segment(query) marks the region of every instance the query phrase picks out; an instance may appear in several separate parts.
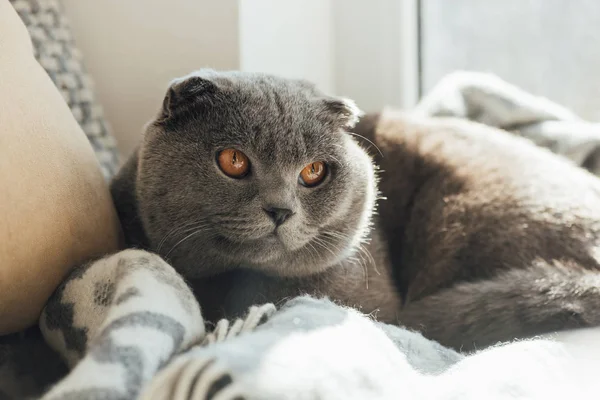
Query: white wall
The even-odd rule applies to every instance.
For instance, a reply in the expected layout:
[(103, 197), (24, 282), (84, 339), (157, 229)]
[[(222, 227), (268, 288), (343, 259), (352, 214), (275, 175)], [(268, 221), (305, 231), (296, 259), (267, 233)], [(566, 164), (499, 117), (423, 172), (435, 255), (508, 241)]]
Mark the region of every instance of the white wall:
[(246, 71), (271, 73), (286, 77), (307, 79), (315, 83), (322, 90), (331, 93), (335, 90), (334, 70), (335, 54), (334, 49), (332, 0), (239, 0), (239, 17), (240, 69)]
[(157, 111), (169, 81), (173, 78), (205, 66), (221, 69), (237, 69), (239, 64), (238, 51), (238, 8), (235, 0), (63, 0), (76, 40), (84, 55), (86, 64), (96, 84), (97, 93), (115, 133), (122, 154), (127, 155), (137, 143), (143, 126)]
[(409, 107), (415, 104), (417, 93), (417, 70), (416, 47), (417, 28), (416, 23), (416, 0), (239, 0), (240, 36), (240, 66), (242, 70), (267, 72), (290, 77), (297, 77), (311, 80), (325, 91), (353, 98), (361, 108), (367, 111), (379, 110), (385, 106)]
[(316, 83), (323, 91), (352, 97), (366, 111), (378, 110), (387, 105), (408, 107), (416, 100), (416, 59), (413, 54), (416, 35), (414, 20), (416, 0), (114, 0), (63, 0), (77, 41), (96, 84), (97, 92), (117, 138), (122, 155), (128, 155), (138, 141), (143, 126), (157, 111), (168, 83), (171, 79), (205, 66), (226, 70), (235, 69), (272, 73), (288, 77), (308, 79)]
[(374, 1), (356, 0), (334, 0), (335, 81), (336, 93), (354, 99), (364, 111), (376, 111), (386, 106), (409, 107), (415, 104), (417, 87), (417, 69), (416, 48), (411, 48), (409, 44), (416, 43), (416, 0), (378, 0)]

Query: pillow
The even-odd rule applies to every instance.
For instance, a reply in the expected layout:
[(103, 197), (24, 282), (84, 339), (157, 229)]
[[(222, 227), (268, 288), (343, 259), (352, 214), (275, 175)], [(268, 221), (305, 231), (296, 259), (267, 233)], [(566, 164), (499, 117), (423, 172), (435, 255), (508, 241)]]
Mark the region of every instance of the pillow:
[(47, 299), (71, 268), (89, 259), (118, 249), (120, 233), (117, 217), (103, 174), (90, 144), (55, 85), (34, 57), (32, 45), (27, 30), (8, 0), (0, 0), (0, 334), (17, 331), (35, 323)]
[(87, 136), (99, 160), (104, 175), (108, 179), (114, 175), (119, 164), (117, 147), (104, 116), (103, 111), (94, 94), (92, 80), (85, 69), (81, 53), (75, 45), (68, 21), (61, 4), (56, 0), (10, 0), (29, 32), (33, 45), (35, 57), (58, 88), (70, 108), (73, 115)]

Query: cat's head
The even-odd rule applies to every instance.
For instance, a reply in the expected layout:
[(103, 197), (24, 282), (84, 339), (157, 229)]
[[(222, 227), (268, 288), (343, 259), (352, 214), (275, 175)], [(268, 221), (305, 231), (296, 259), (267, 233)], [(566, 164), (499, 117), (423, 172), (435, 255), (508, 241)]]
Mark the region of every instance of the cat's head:
[(178, 270), (188, 277), (201, 277), (233, 268), (246, 267), (281, 276), (301, 276), (321, 271), (352, 254), (367, 233), (375, 200), (376, 184), (371, 159), (346, 131), (356, 123), (360, 112), (351, 101), (325, 95), (305, 81), (289, 80), (261, 74), (202, 70), (172, 82), (157, 118), (148, 125), (140, 151), (137, 181), (138, 211), (152, 249), (171, 261)]

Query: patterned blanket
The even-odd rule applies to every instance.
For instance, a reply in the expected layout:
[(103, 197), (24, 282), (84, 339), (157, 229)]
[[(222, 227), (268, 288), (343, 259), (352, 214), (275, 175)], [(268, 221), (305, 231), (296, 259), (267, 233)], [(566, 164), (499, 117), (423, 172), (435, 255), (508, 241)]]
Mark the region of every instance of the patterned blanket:
[[(600, 364), (600, 356), (584, 345), (546, 338), (504, 344), (470, 354), (459, 354), (406, 329), (379, 323), (356, 311), (339, 306), (325, 299), (302, 297), (289, 300), (277, 309), (271, 304), (253, 306), (244, 318), (234, 321), (221, 320), (216, 326), (206, 328), (200, 307), (184, 280), (158, 256), (139, 250), (126, 250), (75, 269), (49, 300), (37, 327), (25, 332), (0, 338), (0, 399), (42, 398), (47, 399), (323, 399), (505, 399), (596, 398), (600, 388), (594, 367)], [(491, 75), (474, 73), (457, 73), (449, 76), (417, 106), (416, 112), (431, 115), (451, 115), (475, 120), (514, 131), (598, 174), (600, 126), (581, 120), (564, 108), (524, 92)]]

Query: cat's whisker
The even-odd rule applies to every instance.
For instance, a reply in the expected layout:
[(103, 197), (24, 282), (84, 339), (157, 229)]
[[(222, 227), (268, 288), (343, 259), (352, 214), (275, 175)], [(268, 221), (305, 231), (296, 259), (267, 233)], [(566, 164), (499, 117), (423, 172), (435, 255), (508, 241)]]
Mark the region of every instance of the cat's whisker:
[(350, 241), (352, 240), (352, 236), (347, 234), (344, 234), (340, 232), (332, 231), (321, 232), (326, 237), (330, 237), (342, 240), (343, 241)]
[(335, 247), (335, 248), (340, 254), (343, 253), (343, 250), (339, 248), (336, 244), (333, 243), (333, 239), (340, 239), (344, 240), (346, 238), (342, 237), (336, 237), (333, 235), (325, 235), (325, 233), (321, 239), (321, 240), (325, 241), (327, 239), (331, 240), (328, 243), (333, 246)]
[(345, 164), (341, 162), (338, 158), (332, 155), (330, 155), (329, 158), (333, 159), (335, 161), (339, 164), (343, 166), (344, 164), (345, 166)]
[(160, 253), (160, 251), (162, 248), (162, 247), (166, 241), (169, 237), (183, 229), (183, 227), (182, 226), (178, 226), (172, 229), (168, 232), (163, 237), (160, 241), (157, 247), (157, 253)]
[(327, 246), (328, 243), (317, 237), (316, 237), (314, 238), (313, 239), (314, 243), (319, 245), (331, 253), (334, 257), (334, 258), (338, 258), (340, 256), (334, 252), (331, 248)]
[(236, 217), (228, 216), (225, 218), (213, 218), (213, 222), (218, 224), (235, 223), (248, 223), (248, 218), (246, 217)]
[[(366, 261), (361, 256), (362, 262), (355, 258), (359, 265), (363, 271), (365, 279), (365, 283), (367, 290), (369, 285), (368, 272), (368, 266), (366, 265)], [(333, 243), (332, 242), (328, 242), (323, 239), (315, 238), (315, 243), (319, 244), (324, 241), (325, 245), (321, 244), (321, 246), (327, 249), (335, 255), (327, 245), (332, 246), (341, 254), (341, 249)], [(345, 235), (339, 235), (343, 237)], [(325, 238), (327, 237), (326, 235)]]
[(376, 144), (369, 139), (359, 134), (353, 132), (347, 131), (345, 131), (349, 134), (363, 139), (370, 143), (371, 145), (375, 147), (382, 157), (384, 157), (383, 153), (382, 152)]
[(368, 290), (369, 286), (369, 281), (368, 276), (369, 278), (368, 269), (364, 259), (361, 257), (351, 257), (353, 258), (348, 258), (348, 260), (353, 262), (353, 264), (357, 265), (362, 269), (365, 283), (365, 286)]
[(373, 268), (378, 275), (381, 275), (381, 273), (378, 269), (377, 264), (375, 260), (369, 250), (362, 244), (359, 245), (359, 250), (364, 253), (365, 253), (367, 257), (368, 257)]
[(156, 252), (160, 255), (160, 251), (166, 242), (172, 235), (177, 234), (185, 233), (198, 228), (199, 226), (204, 224), (204, 221), (195, 221), (173, 228), (162, 238), (157, 247)]
[[(361, 260), (355, 257), (355, 259), (363, 269), (365, 274), (365, 278), (368, 286), (368, 266), (372, 265), (375, 271), (378, 275), (382, 275), (377, 268), (376, 262), (368, 250), (360, 243), (357, 247), (358, 252), (356, 253)], [(351, 239), (351, 236), (337, 231), (327, 231), (322, 233), (325, 236), (335, 237), (342, 240), (347, 240)], [(368, 257), (366, 261), (364, 257)]]
[(252, 240), (261, 239), (259, 238), (264, 235), (259, 234), (264, 233), (265, 229), (261, 226), (245, 226), (247, 227), (240, 228), (234, 229), (233, 232), (238, 235), (238, 237), (242, 243), (248, 240)]
[(317, 250), (312, 243), (310, 243), (309, 241), (308, 246), (310, 246), (310, 251), (308, 248), (311, 258), (316, 263), (320, 262), (319, 261), (318, 252)]
[[(265, 227), (263, 226), (258, 225), (254, 225), (251, 232), (253, 235), (258, 232), (265, 231)], [(270, 229), (270, 226), (269, 227)]]
[(181, 244), (192, 237), (200, 233), (204, 232), (209, 225), (209, 224), (203, 225), (205, 226), (200, 227), (191, 233), (187, 235), (173, 245), (169, 251), (166, 254), (164, 258), (167, 259), (172, 252)]
[[(328, 243), (332, 246), (341, 254), (343, 253), (343, 249), (339, 247), (339, 245), (335, 243), (331, 240)], [(327, 237), (326, 237), (322, 239), (322, 240), (326, 241)], [(333, 239), (332, 237), (331, 239)]]
[[(375, 261), (368, 249), (367, 249), (362, 243), (357, 246), (357, 250), (368, 258), (369, 262), (374, 268), (377, 273), (379, 274), (381, 273), (377, 270), (377, 266)], [(351, 239), (351, 236), (338, 231), (326, 231), (328, 232), (323, 232), (324, 235), (328, 235), (333, 236), (339, 238), (343, 240), (347, 240)]]
[(354, 256), (346, 258), (349, 261), (354, 265), (358, 264), (361, 268), (363, 271), (363, 277), (364, 275), (366, 289), (370, 288), (369, 287), (368, 271), (367, 266), (363, 264), (364, 260)]
[(315, 244), (330, 252), (334, 257), (335, 258), (339, 257), (328, 245), (328, 243), (321, 239), (315, 237), (314, 240), (313, 238)]

